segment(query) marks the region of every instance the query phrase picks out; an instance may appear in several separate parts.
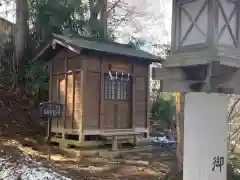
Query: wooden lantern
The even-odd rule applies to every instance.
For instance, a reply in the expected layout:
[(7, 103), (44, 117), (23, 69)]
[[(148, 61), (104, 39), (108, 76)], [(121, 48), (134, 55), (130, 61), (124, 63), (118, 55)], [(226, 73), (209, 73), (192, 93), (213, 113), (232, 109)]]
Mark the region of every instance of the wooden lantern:
[(172, 30), (172, 39), (171, 50), (172, 54), (166, 62), (165, 66), (186, 66), (190, 65), (207, 64), (212, 61), (216, 60), (216, 56), (228, 57), (232, 60), (224, 60), (224, 58), (219, 58), (221, 64), (240, 67), (239, 59), (240, 53), (238, 50), (239, 46), (239, 7), (240, 2), (236, 0), (173, 0)]
[(155, 79), (165, 80), (163, 87), (165, 91), (170, 91), (189, 92), (193, 91), (197, 92), (204, 91), (212, 91), (211, 85), (214, 78), (214, 92), (221, 92), (225, 93), (234, 92), (240, 92), (240, 88), (236, 87), (233, 87), (233, 81), (240, 80), (238, 69), (240, 65), (239, 34), (240, 1), (236, 0), (173, 0), (172, 33), (171, 54), (163, 64), (164, 68), (153, 70)]

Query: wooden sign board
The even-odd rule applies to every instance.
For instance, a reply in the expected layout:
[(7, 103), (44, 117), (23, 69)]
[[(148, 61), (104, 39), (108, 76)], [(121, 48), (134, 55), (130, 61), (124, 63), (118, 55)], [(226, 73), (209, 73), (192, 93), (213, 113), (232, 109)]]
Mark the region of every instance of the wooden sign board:
[(122, 72), (129, 73), (130, 72), (130, 68), (129, 68), (128, 64), (111, 64), (109, 69), (111, 70), (109, 71), (118, 72)]
[(42, 117), (48, 117), (52, 118), (57, 117), (61, 117), (63, 112), (64, 106), (65, 105), (55, 102), (42, 102), (44, 103), (40, 103), (40, 109)]

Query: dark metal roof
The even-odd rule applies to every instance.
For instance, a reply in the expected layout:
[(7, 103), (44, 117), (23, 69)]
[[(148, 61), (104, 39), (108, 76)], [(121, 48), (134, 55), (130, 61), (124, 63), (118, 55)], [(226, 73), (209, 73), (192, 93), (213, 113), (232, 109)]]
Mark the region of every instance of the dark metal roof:
[(68, 36), (64, 36), (55, 34), (53, 34), (53, 38), (70, 45), (76, 48), (92, 50), (102, 52), (113, 54), (138, 58), (144, 59), (150, 61), (158, 62), (162, 62), (164, 60), (163, 59), (159, 57), (144, 51), (133, 48), (128, 45), (121, 44), (119, 43), (102, 41), (100, 40), (94, 40), (82, 37), (77, 37), (71, 36), (73, 37)]

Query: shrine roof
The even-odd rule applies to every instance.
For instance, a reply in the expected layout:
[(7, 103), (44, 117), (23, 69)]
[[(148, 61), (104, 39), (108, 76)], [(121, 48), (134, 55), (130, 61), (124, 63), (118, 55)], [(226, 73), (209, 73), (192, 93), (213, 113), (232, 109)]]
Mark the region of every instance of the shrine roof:
[[(147, 52), (135, 48), (130, 45), (122, 44), (114, 42), (95, 39), (82, 37), (78, 36), (66, 36), (55, 34), (53, 34), (53, 37), (50, 42), (49, 42), (37, 52), (37, 54), (34, 58), (35, 60), (40, 58), (43, 54), (44, 55), (45, 51), (49, 50), (49, 47), (51, 47), (52, 43), (55, 42), (71, 50), (75, 49), (77, 51), (85, 50), (89, 50), (99, 52), (116, 55), (125, 56), (131, 57), (152, 62), (162, 62), (163, 58), (159, 57)], [(54, 51), (58, 51), (58, 48), (57, 50)], [(50, 50), (53, 51), (55, 50)]]

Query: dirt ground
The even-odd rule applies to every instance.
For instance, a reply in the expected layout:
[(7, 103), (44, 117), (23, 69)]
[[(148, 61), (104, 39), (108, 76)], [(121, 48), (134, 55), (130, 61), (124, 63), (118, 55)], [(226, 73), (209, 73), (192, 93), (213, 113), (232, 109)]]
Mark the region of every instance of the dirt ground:
[(56, 172), (74, 180), (98, 180), (102, 179), (111, 180), (158, 180), (163, 179), (175, 162), (175, 157), (173, 153), (169, 152), (162, 152), (157, 148), (147, 148), (134, 152), (126, 152), (116, 156), (110, 156), (111, 152), (106, 151), (106, 155), (96, 156), (84, 156), (76, 157), (76, 153), (67, 151), (63, 151), (55, 147), (51, 147), (51, 159), (49, 162), (48, 158), (49, 146), (42, 142), (27, 138), (23, 138), (17, 136), (13, 138), (5, 137), (0, 137), (0, 150), (1, 148), (0, 156), (10, 156), (12, 161), (18, 161), (20, 154), (25, 154), (42, 163), (46, 167), (50, 167)]
[(10, 157), (9, 161), (17, 162), (21, 159), (22, 153), (29, 156), (46, 167), (50, 167), (53, 171), (75, 180), (98, 180), (102, 179), (111, 180), (125, 180), (142, 180), (140, 179), (149, 180), (157, 180), (162, 179), (168, 173), (170, 168), (175, 164), (176, 159), (173, 153), (166, 153), (162, 152), (158, 149), (151, 149), (134, 152), (125, 153), (120, 156), (115, 157), (105, 156), (86, 156), (76, 157), (76, 153), (67, 151), (62, 151), (55, 147), (51, 147), (51, 161), (48, 160), (49, 146), (44, 142), (43, 137), (45, 137), (46, 127), (39, 124), (44, 120), (39, 118), (39, 109), (35, 107), (33, 101), (29, 100), (30, 98), (17, 92), (13, 92), (8, 90), (0, 89), (0, 158), (5, 156)]

